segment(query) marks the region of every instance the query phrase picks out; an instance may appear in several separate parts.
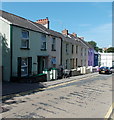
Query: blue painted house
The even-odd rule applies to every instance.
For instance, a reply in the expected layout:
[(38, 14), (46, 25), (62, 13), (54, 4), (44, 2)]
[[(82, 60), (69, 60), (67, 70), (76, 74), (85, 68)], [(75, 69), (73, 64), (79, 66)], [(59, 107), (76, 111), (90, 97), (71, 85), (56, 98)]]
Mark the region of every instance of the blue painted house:
[(97, 66), (99, 66), (98, 61), (99, 61), (98, 56), (99, 58), (99, 53), (94, 50), (94, 67)]

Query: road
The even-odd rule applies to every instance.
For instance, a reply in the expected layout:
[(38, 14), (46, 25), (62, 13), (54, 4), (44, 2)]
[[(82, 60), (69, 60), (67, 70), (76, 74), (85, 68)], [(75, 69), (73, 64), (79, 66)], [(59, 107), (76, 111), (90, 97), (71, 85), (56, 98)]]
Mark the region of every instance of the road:
[(56, 85), (47, 87), (41, 91), (37, 92), (33, 94), (16, 97), (13, 98), (4, 102), (2, 106), (4, 110), (2, 114), (2, 118), (105, 118), (109, 115), (110, 111), (110, 107), (112, 104), (112, 76), (114, 75), (96, 74), (98, 75), (87, 77), (88, 78), (77, 79), (77, 76), (75, 80), (69, 82)]

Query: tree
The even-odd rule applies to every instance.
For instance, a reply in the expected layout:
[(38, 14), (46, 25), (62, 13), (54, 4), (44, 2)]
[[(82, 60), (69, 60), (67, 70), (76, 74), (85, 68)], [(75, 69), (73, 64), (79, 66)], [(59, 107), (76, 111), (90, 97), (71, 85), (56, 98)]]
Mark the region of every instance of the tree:
[(98, 52), (99, 51), (99, 47), (97, 47), (97, 43), (94, 41), (91, 41), (87, 42), (91, 45), (92, 45), (93, 48)]
[(92, 48), (95, 48), (97, 44), (95, 41), (89, 41), (88, 43), (94, 47)]
[(114, 47), (111, 47), (109, 48), (103, 52), (107, 53), (114, 53)]
[(102, 54), (103, 50), (102, 48), (101, 48), (99, 48), (99, 52), (101, 52)]

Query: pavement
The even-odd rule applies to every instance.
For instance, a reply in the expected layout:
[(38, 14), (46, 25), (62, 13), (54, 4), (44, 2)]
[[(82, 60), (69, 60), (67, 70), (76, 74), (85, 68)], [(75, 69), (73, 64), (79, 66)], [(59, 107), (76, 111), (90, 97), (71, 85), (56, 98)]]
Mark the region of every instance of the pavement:
[(2, 94), (3, 98), (5, 96), (16, 94), (20, 94), (22, 93), (27, 94), (35, 91), (40, 89), (41, 88), (46, 88), (50, 86), (52, 86), (58, 84), (59, 84), (70, 81), (74, 80), (78, 79), (76, 80), (83, 78), (94, 75), (96, 75), (99, 73), (90, 73), (88, 74), (76, 76), (71, 77), (62, 79), (47, 81), (48, 82), (33, 83), (19, 83), (5, 82), (2, 83)]

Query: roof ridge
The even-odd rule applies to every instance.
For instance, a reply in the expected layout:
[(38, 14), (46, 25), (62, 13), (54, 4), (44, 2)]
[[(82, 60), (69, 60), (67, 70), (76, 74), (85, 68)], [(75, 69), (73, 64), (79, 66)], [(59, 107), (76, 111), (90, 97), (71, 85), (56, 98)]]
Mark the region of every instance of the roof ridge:
[(0, 11), (6, 13), (10, 15), (12, 15), (19, 18), (26, 20), (29, 20), (27, 19), (14, 14), (1, 10)]
[(35, 24), (33, 24), (35, 23), (29, 20), (26, 20), (35, 26), (43, 31), (47, 34), (49, 34), (49, 33), (41, 28)]

